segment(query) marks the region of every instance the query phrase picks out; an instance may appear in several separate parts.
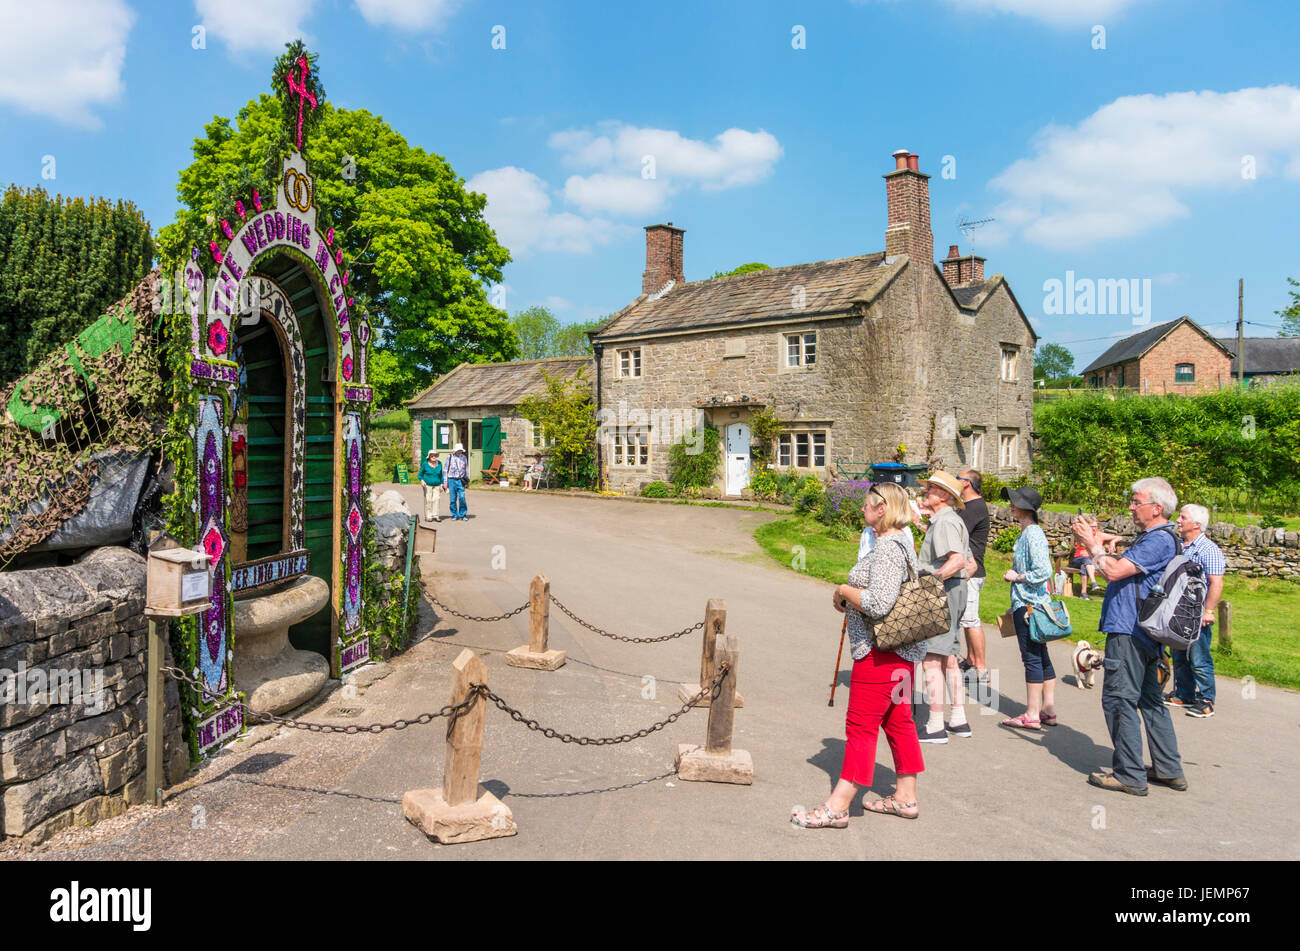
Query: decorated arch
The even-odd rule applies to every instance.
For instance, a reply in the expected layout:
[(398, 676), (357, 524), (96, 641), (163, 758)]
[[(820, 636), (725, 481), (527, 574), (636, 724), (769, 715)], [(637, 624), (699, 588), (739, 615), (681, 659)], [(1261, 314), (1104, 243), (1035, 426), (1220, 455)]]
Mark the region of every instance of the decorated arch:
[(212, 605), (194, 620), (184, 619), (173, 638), (180, 659), (212, 694), (225, 698), (193, 697), (194, 750), (202, 755), (242, 730), (240, 686), (231, 675), (241, 645), (232, 626), (236, 602), (314, 576), (329, 585), (328, 605), (288, 629), (293, 647), (327, 657), (334, 678), (370, 659), (370, 640), (364, 628), (363, 573), (366, 565), (365, 428), (373, 393), (366, 381), (370, 326), (349, 293), (350, 274), (340, 240), (323, 220), (315, 200), (315, 178), (303, 154), (304, 120), (321, 102), (308, 61), (302, 57), (279, 84), (288, 116), (297, 110), (289, 154), (282, 159), (272, 196), (253, 190), (235, 203), (235, 219), (212, 223), (221, 230), (204, 248), (195, 247), (183, 268), (181, 305), (164, 328), (179, 403), (164, 451), (177, 476), (170, 523), (187, 540), (196, 540), (210, 556)]

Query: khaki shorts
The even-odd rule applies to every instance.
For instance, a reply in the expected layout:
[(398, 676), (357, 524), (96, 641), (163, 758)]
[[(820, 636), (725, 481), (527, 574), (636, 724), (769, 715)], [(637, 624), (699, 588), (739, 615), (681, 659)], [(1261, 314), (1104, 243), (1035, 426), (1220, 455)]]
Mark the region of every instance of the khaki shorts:
[(981, 624), (979, 616), (979, 605), (980, 593), (986, 578), (967, 579), (967, 597), (965, 609), (961, 618), (961, 628), (979, 628)]

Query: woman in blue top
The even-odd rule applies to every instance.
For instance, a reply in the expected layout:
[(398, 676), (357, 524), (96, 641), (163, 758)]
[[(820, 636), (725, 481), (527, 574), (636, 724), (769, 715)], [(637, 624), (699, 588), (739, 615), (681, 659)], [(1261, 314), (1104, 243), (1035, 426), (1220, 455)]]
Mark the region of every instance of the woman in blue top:
[(1046, 644), (1031, 641), (1025, 605), (1035, 605), (1037, 609), (1045, 609), (1049, 599), (1047, 583), (1052, 573), (1050, 550), (1045, 534), (1038, 524), (1037, 511), (1042, 503), (1040, 494), (1030, 486), (1014, 489), (1002, 488), (1001, 496), (1010, 503), (1010, 515), (1020, 523), (1021, 531), (1013, 550), (1013, 567), (1003, 575), (1011, 585), (1011, 601), (1016, 632), (1025, 671), (1027, 694), (1027, 708), (1025, 714), (1002, 721), (1002, 726), (1039, 731), (1041, 724), (1056, 725), (1055, 698), (1055, 675)]

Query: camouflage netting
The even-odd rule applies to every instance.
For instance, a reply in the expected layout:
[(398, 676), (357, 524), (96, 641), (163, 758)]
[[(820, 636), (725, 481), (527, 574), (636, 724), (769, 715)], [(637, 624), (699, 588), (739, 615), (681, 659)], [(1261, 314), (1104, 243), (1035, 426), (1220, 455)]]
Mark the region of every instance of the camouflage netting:
[[(70, 521), (84, 511), (93, 498), (96, 510), (135, 508), (142, 481), (127, 475), (138, 469), (141, 455), (151, 455), (160, 444), (167, 417), (157, 338), (160, 274), (155, 269), (105, 315), (0, 394), (5, 416), (0, 425), (0, 568), (17, 556), (38, 546), (58, 530), (72, 546), (108, 543), (78, 530)], [(133, 491), (136, 497), (122, 501), (103, 497)]]

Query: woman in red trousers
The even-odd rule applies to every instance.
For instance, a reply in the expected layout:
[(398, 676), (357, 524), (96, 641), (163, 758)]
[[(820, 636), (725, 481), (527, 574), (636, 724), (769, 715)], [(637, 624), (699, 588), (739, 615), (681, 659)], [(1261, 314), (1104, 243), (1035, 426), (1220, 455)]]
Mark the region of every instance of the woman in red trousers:
[(916, 775), (924, 769), (920, 746), (911, 713), (912, 672), (925, 653), (924, 641), (895, 652), (876, 649), (873, 637), (873, 623), (887, 615), (896, 602), (909, 565), (916, 571), (916, 559), (910, 530), (911, 513), (905, 492), (897, 485), (886, 483), (872, 487), (862, 508), (866, 522), (876, 533), (876, 544), (849, 573), (848, 584), (837, 586), (832, 599), (837, 610), (847, 613), (847, 627), (853, 660), (849, 704), (846, 720), (846, 752), (840, 778), (826, 802), (809, 812), (796, 805), (790, 821), (803, 828), (847, 828), (849, 807), (859, 788), (872, 785), (878, 734), (882, 726), (893, 756), (897, 782), (896, 793), (865, 805), (866, 811), (914, 819), (920, 814), (916, 796)]

